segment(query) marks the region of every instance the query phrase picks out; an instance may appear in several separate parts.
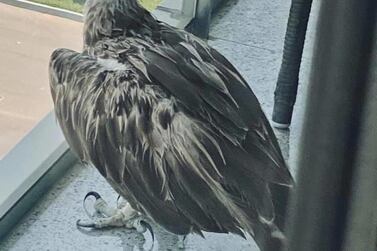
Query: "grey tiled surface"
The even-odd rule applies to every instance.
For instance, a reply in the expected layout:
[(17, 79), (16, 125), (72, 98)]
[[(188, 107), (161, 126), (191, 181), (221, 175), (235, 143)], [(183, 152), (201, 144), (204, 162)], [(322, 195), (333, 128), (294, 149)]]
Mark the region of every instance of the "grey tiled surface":
[[(94, 168), (78, 166), (77, 164), (52, 190), (48, 192), (46, 196), (27, 216), (11, 234), (5, 242), (0, 245), (0, 250), (15, 250), (19, 251), (28, 250), (36, 251), (49, 250), (130, 250), (147, 250), (152, 244), (151, 237), (148, 233), (144, 236), (122, 229), (117, 229), (92, 231), (78, 230), (76, 227), (76, 221), (81, 218), (86, 219), (86, 215), (83, 210), (82, 201), (83, 196), (89, 191), (94, 190), (100, 192), (110, 205), (116, 206), (117, 196), (106, 182), (97, 172)], [(236, 250), (248, 250), (252, 247), (257, 250), (251, 240), (244, 240), (236, 236), (221, 236), (217, 234), (207, 234), (205, 240), (198, 236), (192, 235), (188, 237), (188, 242), (185, 250), (195, 251), (214, 250), (234, 251), (233, 243), (237, 243)], [(164, 231), (156, 226), (154, 226), (156, 238), (153, 250), (178, 250), (177, 237)], [(87, 207), (90, 208), (90, 200)]]
[(227, 7), (223, 9), (214, 20), (211, 35), (222, 39), (235, 41), (255, 48), (259, 48), (273, 52), (280, 52), (282, 49), (282, 38), (284, 35), (290, 3), (290, 1), (275, 0), (271, 1), (259, 0), (251, 0), (247, 1), (243, 0), (231, 0), (226, 3)]
[[(148, 250), (151, 245), (151, 239), (149, 235), (142, 236), (120, 229), (97, 231), (79, 231), (75, 225), (77, 219), (86, 217), (82, 207), (82, 198), (88, 191), (93, 190), (100, 192), (110, 203), (115, 204), (117, 196), (94, 169), (77, 165), (70, 170), (43, 198), (39, 204), (31, 211), (0, 245), (0, 250)], [(213, 20), (210, 44), (216, 48), (231, 60), (245, 77), (261, 102), (266, 113), (270, 117), (273, 104), (273, 92), (280, 64), (284, 36), (290, 1), (280, 0), (229, 0)], [(302, 121), (305, 86), (308, 79), (309, 67), (315, 19), (315, 15), (311, 22), (301, 75), (302, 86), (299, 91), (297, 104), (290, 133), (276, 131), (285, 155), (289, 159), (289, 163), (294, 167)], [(189, 235), (186, 250), (222, 250), (227, 251), (258, 250), (251, 239), (245, 240), (237, 236), (216, 234), (206, 234), (206, 239), (193, 235)], [(177, 250), (177, 237), (159, 229), (153, 250)], [(314, 14), (318, 7), (314, 6)]]

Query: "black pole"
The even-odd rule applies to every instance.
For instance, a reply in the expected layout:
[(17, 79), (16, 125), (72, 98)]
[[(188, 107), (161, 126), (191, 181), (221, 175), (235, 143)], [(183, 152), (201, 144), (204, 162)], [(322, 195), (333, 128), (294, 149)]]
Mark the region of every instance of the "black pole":
[(285, 38), (283, 56), (279, 74), (275, 91), (275, 101), (272, 119), (275, 127), (282, 128), (286, 128), (290, 125), (292, 116), (293, 109), (296, 99), (297, 90), (299, 82), (299, 73), (302, 56), (307, 28), (311, 8), (312, 4), (312, 0), (292, 0)]
[[(352, 213), (352, 197), (354, 189), (352, 185), (358, 179), (359, 161), (358, 153), (363, 150), (361, 142), (362, 136), (360, 129), (364, 128), (365, 99), (371, 91), (370, 73), (375, 70), (371, 66), (375, 37), (377, 6), (377, 0), (333, 0), (322, 1), (319, 19), (311, 77), (308, 91), (309, 95), (300, 154), (297, 190), (293, 200), (289, 230), (290, 251), (313, 251), (366, 250), (364, 249), (348, 249), (342, 245), (347, 242), (350, 229), (349, 217)], [(369, 128), (374, 134), (376, 123), (373, 128)], [(376, 151), (376, 149), (366, 149), (370, 151)]]

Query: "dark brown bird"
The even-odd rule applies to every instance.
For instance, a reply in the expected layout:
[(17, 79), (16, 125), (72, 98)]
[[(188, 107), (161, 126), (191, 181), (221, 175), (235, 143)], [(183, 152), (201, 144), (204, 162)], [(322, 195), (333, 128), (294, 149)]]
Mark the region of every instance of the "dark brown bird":
[(129, 202), (123, 210), (127, 216), (104, 210), (103, 214), (110, 217), (80, 225), (97, 227), (125, 225), (131, 227), (136, 225), (130, 221), (141, 213), (175, 234), (182, 235), (204, 231), (252, 235), (262, 250), (275, 250), (284, 240), (282, 226), (287, 197), (293, 183), (274, 134), (254, 94), (244, 79), (226, 58), (199, 38), (156, 20), (134, 0), (88, 0), (85, 5), (84, 38), (84, 51), (80, 53), (66, 49), (59, 49), (53, 52), (50, 63), (50, 84), (57, 118), (70, 147), (83, 162), (93, 164), (119, 194)]

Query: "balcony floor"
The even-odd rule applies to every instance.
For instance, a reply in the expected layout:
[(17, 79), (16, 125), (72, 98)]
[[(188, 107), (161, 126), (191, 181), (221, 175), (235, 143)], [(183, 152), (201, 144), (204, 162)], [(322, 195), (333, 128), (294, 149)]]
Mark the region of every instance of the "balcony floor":
[[(148, 250), (151, 245), (151, 238), (147, 233), (144, 237), (121, 229), (94, 231), (83, 231), (76, 228), (75, 222), (81, 218), (86, 218), (82, 205), (82, 200), (86, 193), (93, 190), (98, 192), (111, 204), (115, 205), (117, 196), (95, 169), (76, 165), (49, 191), (40, 196), (44, 196), (35, 208), (33, 208), (19, 224), (0, 245), (0, 250)], [(245, 77), (261, 102), (266, 114), (270, 117), (273, 104), (273, 92), (281, 60), (284, 34), (289, 10), (290, 1), (276, 0), (267, 1), (263, 0), (230, 0), (219, 10), (212, 23), (210, 44), (216, 48), (231, 60)], [(310, 53), (312, 46), (313, 30), (315, 18), (311, 18), (301, 73), (301, 84), (298, 95), (298, 99), (290, 132), (276, 131), (280, 144), (289, 163), (293, 166), (297, 155), (297, 147), (302, 124), (305, 88), (308, 78)], [(251, 239), (244, 240), (238, 236), (215, 234), (206, 234), (206, 239), (190, 234), (185, 250), (220, 250), (227, 251), (250, 250), (254, 251), (259, 250)], [(153, 250), (177, 250), (177, 237), (160, 229), (156, 234), (156, 241)], [(313, 13), (316, 13), (317, 6), (313, 6)]]

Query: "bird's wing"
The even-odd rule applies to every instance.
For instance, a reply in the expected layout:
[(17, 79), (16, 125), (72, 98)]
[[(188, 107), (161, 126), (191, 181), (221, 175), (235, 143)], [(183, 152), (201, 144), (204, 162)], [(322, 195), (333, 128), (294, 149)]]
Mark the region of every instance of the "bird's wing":
[[(115, 189), (131, 203), (133, 207), (149, 215), (157, 222), (172, 232), (178, 234), (186, 234), (193, 230), (200, 233), (200, 229), (193, 229), (193, 225), (177, 208), (169, 197), (166, 186), (169, 175), (163, 170), (165, 157), (162, 151), (167, 145), (166, 127), (169, 122), (172, 101), (163, 97), (164, 93), (159, 90), (158, 86), (143, 86), (142, 81), (135, 72), (135, 67), (122, 65), (113, 60), (95, 58), (66, 49), (56, 49), (51, 56), (49, 70), (50, 85), (56, 116), (71, 150), (84, 162), (93, 164)], [(207, 227), (212, 220), (202, 213), (204, 218), (208, 220)], [(153, 122), (153, 133), (149, 130), (151, 125), (148, 121)], [(220, 230), (213, 224), (213, 230)], [(129, 63), (136, 63), (131, 58)], [(159, 129), (166, 133), (158, 133)], [(151, 165), (158, 167), (152, 169)]]
[[(87, 162), (89, 161), (89, 150), (82, 144), (83, 136), (87, 137), (89, 133), (89, 124), (84, 124), (86, 119), (88, 122), (91, 118), (80, 117), (80, 112), (84, 107), (84, 99), (89, 98), (90, 92), (82, 92), (87, 86), (87, 82), (93, 81), (95, 76), (99, 71), (99, 67), (95, 65), (94, 61), (88, 57), (84, 57), (80, 54), (71, 50), (65, 49), (57, 49), (51, 54), (49, 69), (49, 76), (50, 86), (56, 118), (70, 147), (80, 160)], [(91, 109), (95, 109), (94, 105)]]
[[(288, 185), (292, 184), (292, 179), (282, 156), (277, 140), (269, 123), (263, 112), (257, 99), (247, 83), (231, 63), (222, 55), (199, 39), (185, 32), (178, 31), (169, 27), (162, 31), (162, 36), (165, 44), (157, 48), (152, 46), (144, 51), (142, 56), (146, 62), (147, 73), (157, 82), (168, 89), (189, 111), (216, 128), (217, 132), (253, 156), (264, 162), (264, 167), (256, 165), (254, 172), (261, 175), (260, 177), (270, 182)], [(248, 169), (254, 169), (251, 165)]]
[(253, 93), (239, 74), (219, 53), (198, 41), (194, 41), (187, 37), (175, 43), (158, 44), (140, 39), (128, 39), (125, 46), (119, 41), (108, 41), (125, 50), (117, 50), (116, 60), (93, 58), (67, 50), (57, 50), (52, 54), (50, 68), (50, 79), (57, 117), (70, 146), (85, 161), (92, 162), (107, 179), (139, 204), (142, 210), (168, 229), (176, 233), (183, 232), (192, 227), (194, 231), (202, 230), (240, 233), (240, 228), (253, 233), (260, 218), (270, 221), (275, 216), (268, 183), (291, 185), (291, 178), (280, 152), (276, 139)]
[[(273, 246), (275, 242), (271, 235), (275, 228), (275, 223), (281, 230), (284, 222), (285, 209), (293, 180), (283, 158), (276, 137), (255, 96), (246, 82), (232, 64), (221, 54), (197, 38), (167, 26), (160, 31), (163, 43), (159, 46), (146, 46), (141, 57), (146, 63), (146, 72), (153, 81), (163, 86), (186, 108), (185, 115), (200, 121), (199, 130), (191, 130), (182, 140), (182, 147), (191, 150), (179, 154), (175, 159), (184, 156), (190, 159), (177, 161), (173, 181), (178, 180), (178, 185), (170, 184), (170, 189), (174, 195), (181, 189), (182, 193), (174, 197), (182, 200), (176, 204), (189, 219), (199, 219), (200, 210), (195, 211), (192, 200), (202, 209), (219, 225), (232, 232), (239, 227), (254, 233), (256, 241), (262, 245), (264, 239)], [(273, 225), (258, 224), (262, 221), (271, 222), (275, 218)], [(180, 199), (188, 194), (192, 201)], [(253, 222), (251, 227), (239, 222)], [(196, 164), (192, 162), (197, 156), (201, 156)], [(203, 224), (196, 222), (202, 229), (207, 222)], [(194, 173), (195, 167), (203, 173)], [(231, 208), (234, 202), (238, 208)], [(228, 216), (229, 211), (234, 218)]]

